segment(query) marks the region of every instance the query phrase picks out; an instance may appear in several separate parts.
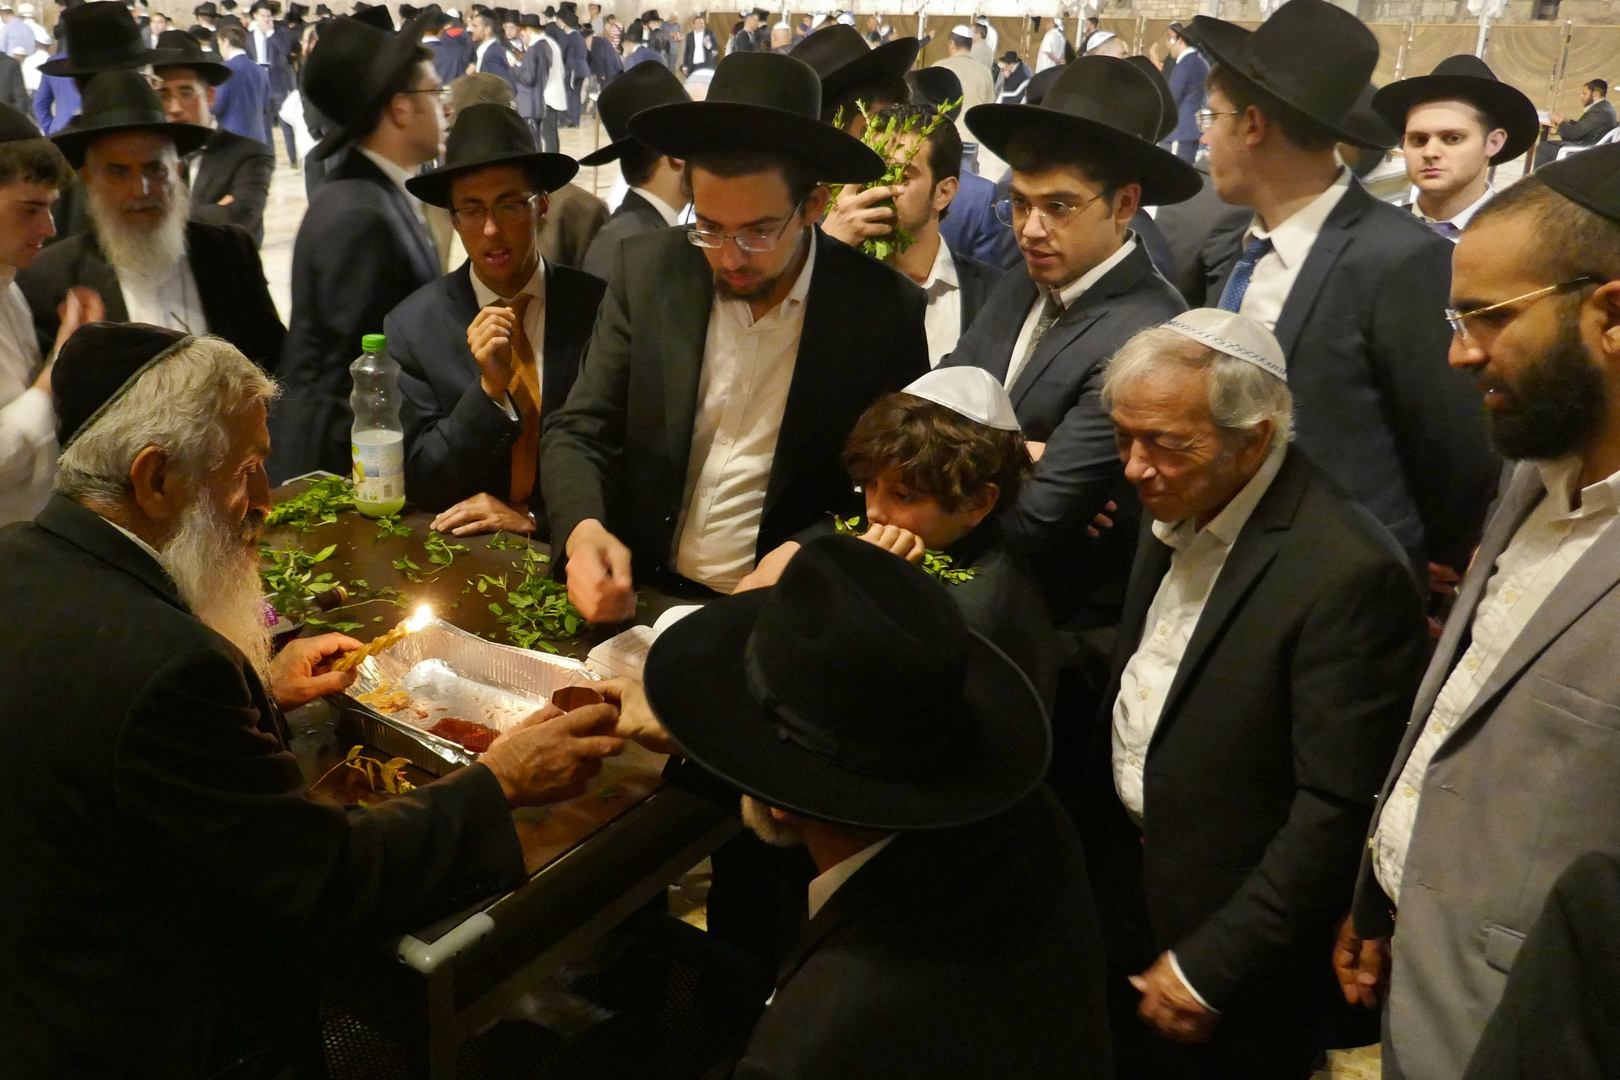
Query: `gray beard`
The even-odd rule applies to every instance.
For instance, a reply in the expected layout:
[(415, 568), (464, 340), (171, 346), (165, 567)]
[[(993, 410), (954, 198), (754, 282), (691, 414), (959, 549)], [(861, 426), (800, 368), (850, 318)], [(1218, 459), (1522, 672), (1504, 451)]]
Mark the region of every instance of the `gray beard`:
[(177, 532), (160, 553), (160, 561), (196, 617), (240, 649), (267, 686), (272, 636), (266, 622), (263, 589), (258, 570), (259, 557), (255, 541), (223, 520), (206, 497), (199, 497), (184, 512)]
[(769, 845), (782, 848), (800, 846), (804, 841), (795, 831), (777, 821), (772, 817), (766, 804), (747, 794), (741, 796), (741, 817), (744, 823), (760, 840)]
[(183, 183), (176, 181), (169, 187), (162, 221), (150, 231), (135, 230), (128, 225), (117, 207), (112, 206), (95, 190), (89, 192), (88, 206), (102, 252), (120, 279), (141, 279), (155, 287), (168, 279), (186, 256), (186, 226), (189, 215), (189, 190)]

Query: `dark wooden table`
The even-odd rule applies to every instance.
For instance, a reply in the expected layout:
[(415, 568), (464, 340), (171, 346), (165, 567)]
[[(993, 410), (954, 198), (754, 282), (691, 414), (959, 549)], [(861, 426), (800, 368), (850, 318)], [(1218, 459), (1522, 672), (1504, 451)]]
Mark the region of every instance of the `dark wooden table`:
[[(457, 1047), (562, 968), (588, 954), (592, 946), (739, 830), (737, 818), (710, 800), (661, 783), (663, 758), (635, 748), (603, 771), (611, 783), (564, 804), (520, 811), (514, 816), (531, 877), (521, 888), (439, 921), (376, 951), (357, 950), (328, 978), (325, 992), (335, 1004), (401, 1045), (412, 1063), (412, 1074), (439, 1080), (454, 1076)], [(380, 635), (425, 602), (441, 618), (463, 629), (502, 640), (490, 602), (503, 596), (464, 591), (476, 575), (508, 572), (523, 558), (522, 550), (490, 549), (490, 537), (445, 538), (469, 547), (446, 568), (433, 567), (424, 546), (433, 515), (413, 513), (401, 517), (409, 536), (383, 535), (376, 522), (351, 512), (305, 533), (290, 525), (268, 528), (264, 538), (275, 548), (297, 547), (313, 553), (335, 544), (336, 551), (318, 567), (342, 584), (363, 579), (371, 590), (397, 589), (399, 604), (374, 600), (327, 612), (325, 619), (361, 623), (350, 635), (365, 641)], [(316, 791), (344, 802), (379, 801), (349, 769), (326, 775), (350, 748), (336, 728), (341, 699), (316, 703), (290, 715), (294, 752), (311, 783), (325, 776)], [(557, 643), (562, 654), (578, 657), (621, 627), (593, 627), (577, 640)], [(677, 600), (645, 592), (636, 622), (650, 622)], [(278, 501), (300, 492), (306, 485), (296, 480), (273, 493)], [(435, 779), (410, 766), (412, 782), (425, 785)], [(408, 557), (421, 571), (401, 571), (392, 564)]]

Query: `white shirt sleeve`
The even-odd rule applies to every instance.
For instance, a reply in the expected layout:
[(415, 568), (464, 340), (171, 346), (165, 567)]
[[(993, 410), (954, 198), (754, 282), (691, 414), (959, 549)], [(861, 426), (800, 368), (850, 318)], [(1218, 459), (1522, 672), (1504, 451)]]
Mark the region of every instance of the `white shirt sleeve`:
[(1173, 951), (1167, 953), (1171, 969), (1177, 978), (1187, 990), (1198, 1002), (1202, 1006), (1209, 1011), (1218, 1015), (1219, 1011), (1211, 1006), (1185, 976)]

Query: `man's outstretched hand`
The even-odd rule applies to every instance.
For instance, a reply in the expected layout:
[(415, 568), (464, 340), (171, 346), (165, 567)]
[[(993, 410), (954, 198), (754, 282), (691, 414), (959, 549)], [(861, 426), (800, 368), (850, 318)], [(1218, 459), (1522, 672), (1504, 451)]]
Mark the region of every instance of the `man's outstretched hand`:
[(316, 671), (342, 654), (362, 647), (362, 643), (346, 635), (332, 633), (314, 637), (293, 639), (272, 661), (270, 667), (270, 691), (283, 710), (291, 710), (325, 695), (345, 691), (355, 680), (359, 672)]
[(585, 793), (587, 782), (600, 771), (602, 758), (619, 754), (625, 741), (614, 734), (619, 712), (613, 705), (596, 704), (559, 716), (554, 706), (547, 705), (502, 734), (478, 760), (495, 774), (511, 807), (559, 802)]

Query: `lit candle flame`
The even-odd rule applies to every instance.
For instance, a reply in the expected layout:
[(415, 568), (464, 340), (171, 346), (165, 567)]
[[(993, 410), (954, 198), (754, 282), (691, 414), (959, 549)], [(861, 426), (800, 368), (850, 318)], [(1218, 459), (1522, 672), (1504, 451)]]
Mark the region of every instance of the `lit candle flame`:
[(421, 605), (413, 615), (405, 624), (405, 629), (409, 632), (416, 632), (426, 627), (432, 619), (432, 609), (427, 605)]

